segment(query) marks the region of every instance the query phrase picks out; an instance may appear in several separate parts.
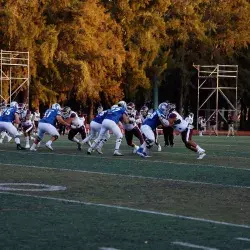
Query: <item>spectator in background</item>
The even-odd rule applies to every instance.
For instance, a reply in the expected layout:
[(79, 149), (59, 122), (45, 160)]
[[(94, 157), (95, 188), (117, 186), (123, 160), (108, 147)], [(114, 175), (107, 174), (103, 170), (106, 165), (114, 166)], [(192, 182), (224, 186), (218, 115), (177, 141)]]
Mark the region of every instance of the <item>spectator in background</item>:
[(234, 123), (233, 119), (231, 115), (228, 116), (228, 122), (227, 120), (228, 126), (228, 132), (227, 137), (231, 136), (229, 135), (234, 136)]
[(34, 114), (33, 118), (34, 122), (34, 134), (37, 134), (38, 124), (41, 118), (41, 116), (38, 108), (36, 108)]
[(201, 115), (198, 119), (198, 126), (199, 136), (203, 136), (203, 133), (206, 129), (206, 122), (204, 117), (202, 116)]
[(209, 134), (211, 137), (212, 131), (217, 137), (218, 135), (216, 125), (216, 121), (215, 116), (213, 116), (210, 121), (210, 134)]

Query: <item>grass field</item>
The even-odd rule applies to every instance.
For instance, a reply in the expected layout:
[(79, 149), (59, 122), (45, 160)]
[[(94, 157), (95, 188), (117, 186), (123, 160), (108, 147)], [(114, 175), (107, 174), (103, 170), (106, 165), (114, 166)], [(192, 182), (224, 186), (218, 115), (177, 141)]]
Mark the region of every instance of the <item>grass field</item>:
[[(13, 143), (0, 145), (0, 184), (7, 183), (13, 183), (0, 186), (0, 212), (1, 220), (0, 249), (97, 249), (142, 250), (151, 249), (155, 250), (182, 249), (205, 249), (209, 250), (222, 249), (245, 250), (250, 248), (250, 137), (211, 137), (207, 136), (194, 138), (207, 152), (207, 156), (202, 161), (196, 160), (196, 155), (185, 148), (177, 136), (174, 148), (163, 148), (162, 152), (156, 152), (156, 148), (152, 149), (151, 158), (144, 159), (132, 154), (132, 150), (126, 146), (124, 140), (121, 150), (125, 155), (119, 158), (112, 156), (114, 144), (112, 138), (104, 148), (104, 155), (99, 155), (94, 153), (90, 156), (86, 154), (87, 147), (80, 152), (76, 150), (76, 146), (65, 137), (54, 143), (52, 152), (41, 146), (39, 152), (21, 151), (16, 151)], [(30, 184), (41, 184), (65, 187), (64, 190), (57, 190), (47, 191), (46, 186), (34, 186)], [(18, 190), (8, 190), (9, 187)], [(163, 137), (160, 140), (163, 145)]]

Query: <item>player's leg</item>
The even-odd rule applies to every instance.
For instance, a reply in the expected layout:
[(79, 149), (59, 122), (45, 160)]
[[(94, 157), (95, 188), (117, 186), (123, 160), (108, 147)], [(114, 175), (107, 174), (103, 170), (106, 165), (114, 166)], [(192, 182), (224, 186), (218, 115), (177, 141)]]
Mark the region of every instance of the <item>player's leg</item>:
[(99, 133), (101, 129), (101, 124), (97, 123), (98, 122), (91, 121), (90, 126), (90, 132), (88, 136), (80, 143), (84, 144), (87, 143), (90, 147), (91, 145), (91, 140), (96, 139), (97, 139)]
[(17, 130), (17, 129), (12, 123), (8, 122), (5, 122), (7, 123), (3, 126), (5, 126), (5, 130), (13, 137), (14, 137), (15, 142), (17, 146), (17, 150), (24, 150), (25, 148), (21, 146), (20, 141), (20, 134)]
[(147, 157), (147, 149), (148, 149), (152, 148), (155, 143), (155, 135), (151, 128), (147, 125), (143, 125), (142, 124), (141, 131), (145, 139), (143, 143), (139, 148), (137, 151), (137, 154), (143, 157)]
[(47, 133), (47, 127), (46, 125), (48, 124), (39, 122), (38, 127), (37, 135), (31, 147), (30, 148), (31, 151), (35, 151), (37, 150), (37, 146), (39, 146), (41, 141), (42, 141), (43, 137), (45, 133), (46, 131)]

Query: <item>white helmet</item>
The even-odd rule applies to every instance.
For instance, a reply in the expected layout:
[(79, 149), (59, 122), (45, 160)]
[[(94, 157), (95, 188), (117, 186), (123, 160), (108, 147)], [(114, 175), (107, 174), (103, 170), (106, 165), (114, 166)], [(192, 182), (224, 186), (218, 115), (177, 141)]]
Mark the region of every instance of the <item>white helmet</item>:
[(55, 104), (52, 104), (51, 108), (57, 110), (61, 110), (61, 106), (57, 103), (53, 103)]
[(119, 107), (118, 105), (113, 105), (111, 108), (111, 110)]
[(18, 103), (15, 101), (14, 101), (10, 103), (10, 107), (13, 108), (18, 108)]
[(97, 108), (97, 112), (99, 115), (102, 111), (103, 113), (103, 107), (101, 105)]
[(127, 105), (125, 101), (120, 101), (116, 104), (120, 107), (124, 107), (126, 110), (127, 106)]

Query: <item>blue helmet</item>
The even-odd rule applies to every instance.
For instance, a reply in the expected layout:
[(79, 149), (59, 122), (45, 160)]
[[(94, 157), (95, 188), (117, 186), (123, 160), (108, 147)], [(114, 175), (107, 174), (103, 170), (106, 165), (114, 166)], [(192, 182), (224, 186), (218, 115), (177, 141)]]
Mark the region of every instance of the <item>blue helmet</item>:
[(52, 104), (51, 108), (57, 110), (61, 110), (61, 108), (60, 104), (56, 103)]
[(164, 102), (162, 103), (158, 106), (158, 110), (164, 115), (166, 116), (167, 115), (169, 111), (169, 107), (168, 103)]
[(14, 101), (10, 103), (10, 107), (13, 108), (18, 108), (18, 103), (15, 101)]

